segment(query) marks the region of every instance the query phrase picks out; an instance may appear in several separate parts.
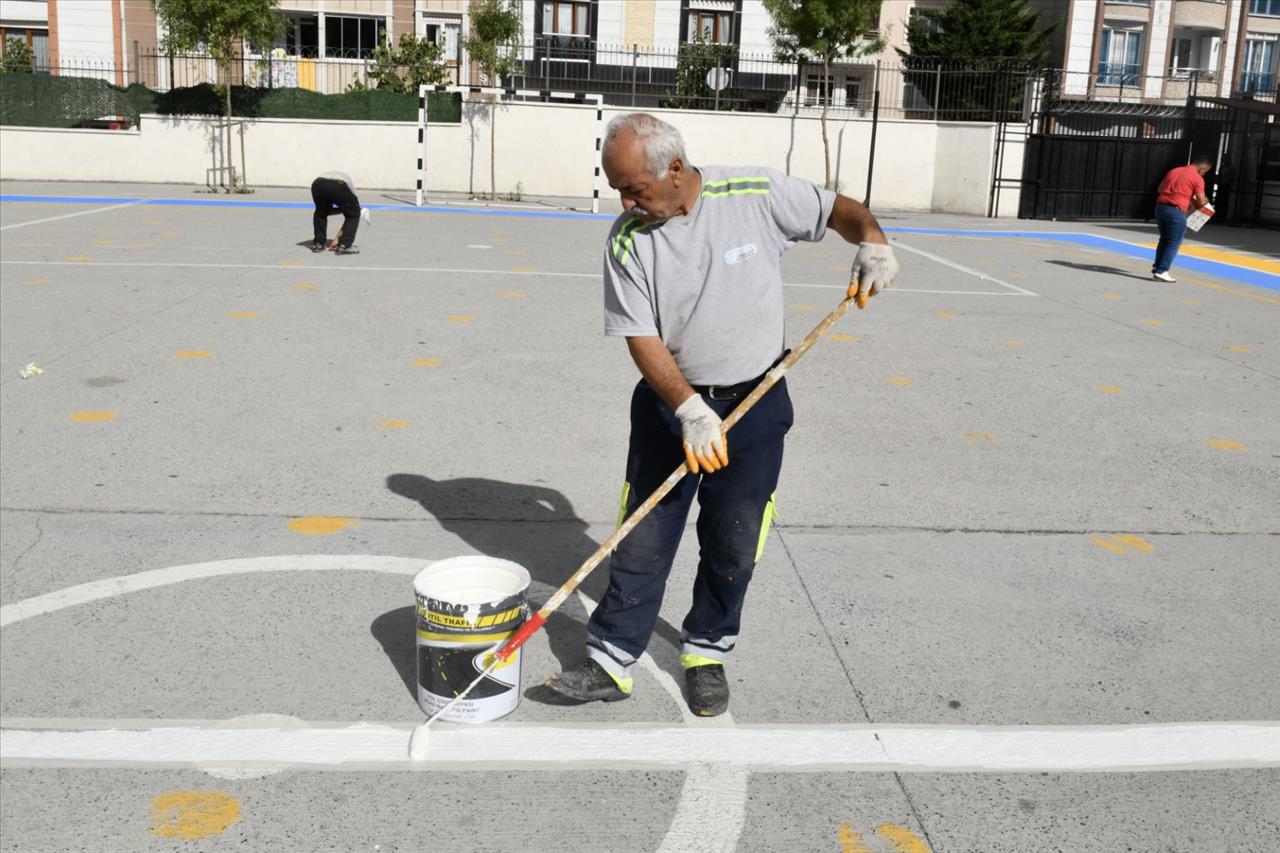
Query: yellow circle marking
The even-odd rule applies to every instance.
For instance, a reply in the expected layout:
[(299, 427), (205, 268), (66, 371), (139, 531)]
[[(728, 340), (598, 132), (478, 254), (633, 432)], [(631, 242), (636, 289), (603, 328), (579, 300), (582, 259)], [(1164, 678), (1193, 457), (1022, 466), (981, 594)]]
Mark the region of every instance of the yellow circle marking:
[(1129, 534), (1111, 536), (1108, 540), (1096, 535), (1092, 538), (1093, 544), (1115, 553), (1125, 554), (1131, 550), (1143, 553), (1154, 553), (1155, 547), (1141, 537)]
[(827, 257), (827, 253), (824, 251), (814, 251), (811, 256), (816, 259), (824, 259)]
[(890, 384), (903, 386), (908, 385), (912, 382), (908, 377), (900, 376), (890, 376), (884, 380)]
[(954, 312), (941, 310), (935, 312), (935, 316), (939, 318), (948, 318), (954, 316)]
[(1026, 278), (1025, 274), (1016, 272), (1012, 272), (1008, 274), (1008, 277), (1014, 279), (1021, 280)]
[(1118, 394), (1122, 393), (1122, 389), (1118, 386), (1108, 385), (1101, 385), (1097, 390), (1102, 393), (1111, 394)]
[(1224, 347), (1225, 351), (1236, 353), (1248, 353), (1253, 351), (1251, 347), (1233, 345)]
[(472, 315), (451, 315), (447, 317), (447, 322), (456, 324), (469, 323), (474, 319)]
[(242, 319), (255, 318), (258, 316), (257, 312), (247, 311), (242, 311), (238, 312), (231, 312), (226, 315), (227, 318), (236, 319)]
[(840, 333), (832, 333), (828, 335), (829, 339), (834, 341), (849, 342), (855, 342), (858, 340), (857, 336)]
[(497, 293), (497, 297), (512, 299), (521, 299), (525, 298), (526, 293), (519, 291), (501, 291)]
[(408, 427), (408, 420), (388, 417), (379, 417), (376, 422), (382, 428), (390, 430), (399, 430)]
[(221, 791), (171, 791), (154, 796), (151, 806), (151, 833), (160, 837), (187, 840), (195, 840), (220, 835), (240, 819), (240, 804), (236, 797)]
[(114, 421), (117, 417), (117, 411), (77, 411), (70, 414), (70, 421), (77, 423), (93, 423)]
[(890, 845), (898, 853), (931, 853), (929, 845), (909, 828), (903, 826), (891, 824), (883, 824), (876, 828), (876, 833)]
[(306, 292), (315, 290), (315, 284), (300, 283), (293, 286), (293, 290), (300, 292)]
[(131, 244), (126, 248), (133, 249), (146, 249), (155, 248), (154, 244), (144, 242)]
[(428, 357), (424, 357), (411, 360), (411, 365), (417, 367), (434, 367), (442, 365), (443, 361), (441, 359)]
[(173, 231), (169, 231), (165, 232), (161, 232), (160, 236), (172, 239), (178, 238), (180, 236), (179, 232)]
[(67, 256), (66, 260), (72, 262), (86, 262), (91, 260), (90, 256), (78, 255), (71, 256)]
[(519, 266), (514, 268), (513, 272), (524, 273), (537, 273), (537, 268), (530, 266)]
[(49, 279), (45, 278), (33, 278), (31, 279), (27, 279), (22, 282), (24, 285), (33, 286), (43, 286), (49, 284)]
[(1103, 298), (1111, 300), (1124, 300), (1124, 295), (1117, 293), (1108, 292), (1102, 294)]
[(1247, 449), (1246, 445), (1230, 440), (1218, 438), (1206, 439), (1205, 444), (1212, 448), (1229, 451), (1243, 451)]
[(974, 443), (991, 443), (996, 441), (996, 435), (992, 432), (983, 432), (965, 433), (961, 436), (967, 441)]
[(1023, 345), (1021, 341), (1012, 339), (1005, 342), (1005, 346), (1008, 348), (1019, 348)]
[(208, 359), (212, 357), (212, 352), (207, 350), (186, 350), (174, 352), (174, 357), (178, 359), (189, 359), (193, 360), (202, 359)]
[(348, 527), (353, 523), (353, 519), (344, 517), (309, 516), (292, 519), (288, 524), (288, 528), (296, 532), (309, 535), (322, 536), (330, 535)]
[(1144, 325), (1155, 326), (1159, 326), (1163, 325), (1163, 321), (1158, 319), (1145, 319), (1141, 321)]
[(811, 312), (815, 309), (813, 306), (806, 304), (790, 304), (789, 307), (796, 312)]

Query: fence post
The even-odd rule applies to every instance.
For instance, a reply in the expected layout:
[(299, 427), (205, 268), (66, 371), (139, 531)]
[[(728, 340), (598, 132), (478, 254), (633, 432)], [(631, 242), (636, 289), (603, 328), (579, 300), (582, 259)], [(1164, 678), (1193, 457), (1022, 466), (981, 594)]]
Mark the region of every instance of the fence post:
[[(866, 191), (863, 203), (864, 207), (870, 207), (876, 145), (876, 141), (880, 103), (880, 91), (878, 87), (873, 93), (873, 116), (867, 177)], [(878, 79), (879, 60), (877, 66), (877, 77)]]
[(637, 103), (637, 76), (638, 54), (638, 44), (633, 43), (633, 52), (631, 90), (631, 105), (634, 109)]
[(938, 122), (939, 112), (939, 105), (941, 98), (942, 70), (940, 61), (936, 68), (933, 118), (934, 123)]
[(714, 110), (718, 112), (720, 100), (721, 66), (721, 54), (717, 51), (715, 72), (714, 79), (715, 83), (714, 92)]
[[(141, 82), (140, 75), (140, 51), (139, 42), (136, 38), (133, 42), (133, 70), (134, 82)], [(128, 84), (128, 77), (126, 74), (126, 87)]]

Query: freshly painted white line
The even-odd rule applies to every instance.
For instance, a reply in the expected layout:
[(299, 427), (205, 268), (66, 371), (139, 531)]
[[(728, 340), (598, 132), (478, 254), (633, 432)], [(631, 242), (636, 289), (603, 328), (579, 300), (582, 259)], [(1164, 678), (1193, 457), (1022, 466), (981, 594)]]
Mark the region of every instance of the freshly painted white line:
[(115, 767), (194, 765), (205, 767), (334, 767), (504, 769), (618, 767), (682, 768), (715, 764), (747, 770), (835, 770), (849, 772), (1083, 772), (1229, 769), (1280, 767), (1280, 722), (1234, 722), (1123, 726), (981, 727), (867, 725), (702, 727), (649, 725), (563, 725), (500, 723), (443, 725), (432, 732), (431, 751), (426, 763), (408, 760), (404, 746), (410, 726), (363, 723), (288, 727), (248, 721), (229, 729), (225, 722), (144, 729), (45, 730), (5, 728), (0, 743), (0, 763), (11, 766), (102, 764)]
[(975, 269), (962, 265), (938, 255), (910, 246), (898, 240), (894, 240), (893, 245), (915, 254), (919, 255), (957, 270), (974, 276), (982, 280), (992, 282), (1024, 295), (1038, 295), (1027, 290), (1008, 283)]
[(140, 200), (135, 200), (105, 207), (82, 211), (36, 220), (22, 222), (0, 227), (0, 231), (6, 231), (19, 228), (55, 221), (104, 212), (138, 204)]
[(487, 244), (468, 244), (466, 248), (473, 249), (489, 249), (493, 247)]
[(747, 768), (696, 764), (687, 768), (676, 811), (667, 832), (655, 853), (733, 853), (737, 850), (745, 820), (745, 807), (750, 772)]
[(516, 275), (600, 279), (600, 273), (590, 273), (519, 271), (506, 269), (445, 268), (427, 267), (382, 267), (346, 265), (339, 262), (331, 265), (294, 265), (234, 263), (197, 263), (177, 261), (171, 262), (113, 262), (91, 261), (82, 262), (15, 260), (1, 260), (0, 264), (51, 266), (108, 267), (243, 269), (273, 270), (296, 275), (302, 272), (324, 272), (347, 273), (355, 271), (368, 272), (434, 272), (458, 274), (487, 274), (507, 276)]

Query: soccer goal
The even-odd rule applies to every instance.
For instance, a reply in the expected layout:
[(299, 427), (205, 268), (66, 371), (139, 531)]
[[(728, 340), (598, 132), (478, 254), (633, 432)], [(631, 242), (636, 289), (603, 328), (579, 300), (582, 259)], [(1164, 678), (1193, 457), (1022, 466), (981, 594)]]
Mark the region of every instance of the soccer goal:
[(518, 103), (515, 98), (537, 98), (542, 101), (553, 99), (573, 102), (589, 108), (594, 104), (595, 114), (594, 166), (592, 180), (591, 213), (599, 213), (599, 190), (601, 170), (603, 123), (603, 96), (599, 94), (532, 89), (446, 85), (422, 85), (419, 89), (418, 138), (417, 179), (415, 201), (417, 207), (423, 206), (428, 163), (428, 122), (427, 99), (429, 93), (461, 93), (464, 97), (468, 94), (480, 94), (497, 95), (508, 103)]

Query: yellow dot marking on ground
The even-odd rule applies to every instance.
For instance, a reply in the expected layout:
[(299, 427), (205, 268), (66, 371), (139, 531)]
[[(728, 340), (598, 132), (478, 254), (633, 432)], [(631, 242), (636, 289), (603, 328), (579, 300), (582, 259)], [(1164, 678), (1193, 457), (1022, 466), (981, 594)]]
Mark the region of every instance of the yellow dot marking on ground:
[(837, 838), (840, 844), (840, 853), (873, 853), (870, 847), (865, 844), (860, 835), (847, 824), (842, 824), (838, 830)]
[(146, 249), (155, 248), (154, 244), (148, 243), (142, 242), (144, 243), (137, 243), (131, 244), (126, 248), (133, 249)]
[(788, 307), (797, 312), (811, 312), (815, 310), (812, 305), (804, 304), (790, 304)]
[(221, 791), (171, 791), (154, 796), (151, 806), (151, 833), (160, 837), (181, 839), (189, 841), (220, 835), (240, 819), (240, 805), (238, 799), (232, 795)]
[(1026, 275), (1022, 273), (1015, 272), (1011, 272), (1007, 274), (1009, 278), (1018, 280), (1025, 279)]
[(168, 231), (166, 232), (161, 232), (159, 236), (166, 237), (166, 238), (175, 239), (179, 237), (181, 233), (174, 231)]
[(474, 318), (472, 315), (451, 315), (447, 317), (447, 322), (457, 324), (463, 324), (472, 322)]
[(434, 367), (442, 365), (443, 361), (441, 359), (429, 357), (424, 357), (411, 360), (411, 365), (417, 367)]
[(1144, 325), (1155, 326), (1159, 326), (1163, 325), (1163, 321), (1158, 319), (1145, 319), (1141, 321)]
[(824, 259), (827, 257), (827, 253), (824, 251), (814, 251), (811, 256), (816, 259)]
[(526, 251), (518, 248), (514, 248), (505, 250), (508, 255), (515, 257), (522, 257), (526, 255)]
[(407, 420), (387, 417), (379, 417), (376, 422), (381, 427), (390, 430), (400, 430), (405, 428), (409, 425)]
[(300, 283), (293, 286), (293, 290), (300, 292), (307, 292), (315, 290), (316, 286), (313, 284)]
[(1236, 353), (1248, 353), (1253, 351), (1251, 347), (1233, 345), (1224, 347), (1225, 351)]
[(98, 246), (110, 246), (115, 245), (114, 241), (109, 239), (100, 239), (94, 241), (94, 244)]
[(519, 266), (514, 268), (513, 272), (528, 273), (534, 273), (538, 271), (535, 267), (529, 266)]
[(66, 260), (70, 262), (87, 262), (91, 260), (91, 256), (77, 255), (67, 256)]
[(1123, 534), (1111, 536), (1108, 540), (1096, 535), (1092, 538), (1092, 543), (1114, 553), (1127, 554), (1130, 549), (1143, 553), (1154, 553), (1155, 547), (1141, 537), (1135, 535)]
[(1212, 438), (1205, 441), (1205, 444), (1213, 448), (1223, 450), (1239, 452), (1248, 449), (1245, 445), (1231, 440), (1216, 438)]
[(833, 264), (828, 267), (829, 270), (835, 272), (844, 272), (849, 268), (842, 264)]
[(1110, 292), (1102, 293), (1103, 298), (1111, 300), (1122, 300), (1125, 298), (1122, 294)]
[(292, 519), (288, 524), (290, 530), (304, 534), (318, 536), (327, 536), (347, 528), (353, 523), (353, 519), (344, 517), (310, 516)]
[(982, 432), (966, 433), (962, 434), (963, 438), (971, 443), (992, 443), (996, 441), (996, 435), (992, 432)]
[(77, 411), (70, 414), (70, 421), (77, 423), (93, 423), (114, 421), (117, 417), (117, 411)]
[(935, 316), (939, 318), (947, 318), (955, 316), (954, 312), (941, 310), (935, 312)]
[(1122, 389), (1118, 386), (1108, 385), (1102, 385), (1097, 388), (1098, 392), (1109, 394), (1118, 394), (1122, 393)]
[(496, 294), (499, 298), (516, 299), (521, 299), (525, 298), (526, 294), (520, 291), (501, 291)]
[(1012, 339), (1005, 342), (1005, 346), (1008, 348), (1019, 348), (1023, 345), (1021, 341)]
[(1112, 543), (1097, 536), (1094, 536), (1092, 540), (1094, 544), (1107, 550), (1117, 553), (1125, 553), (1126, 549), (1122, 546)]
[(908, 377), (900, 376), (890, 376), (884, 380), (890, 384), (903, 386), (908, 385), (912, 382)]
[(833, 341), (848, 342), (855, 342), (858, 340), (857, 336), (840, 333), (829, 333), (828, 338)]
[(927, 843), (907, 827), (891, 824), (884, 824), (876, 828), (876, 833), (897, 853), (932, 853)]
[(231, 312), (225, 315), (227, 318), (236, 319), (244, 319), (255, 318), (258, 316), (257, 312), (249, 311), (241, 311), (237, 312)]
[(43, 286), (49, 284), (49, 279), (45, 278), (33, 278), (31, 279), (27, 279), (22, 282), (24, 285), (33, 286)]
[(175, 352), (174, 357), (178, 359), (208, 359), (212, 357), (212, 352), (207, 350), (185, 350)]

